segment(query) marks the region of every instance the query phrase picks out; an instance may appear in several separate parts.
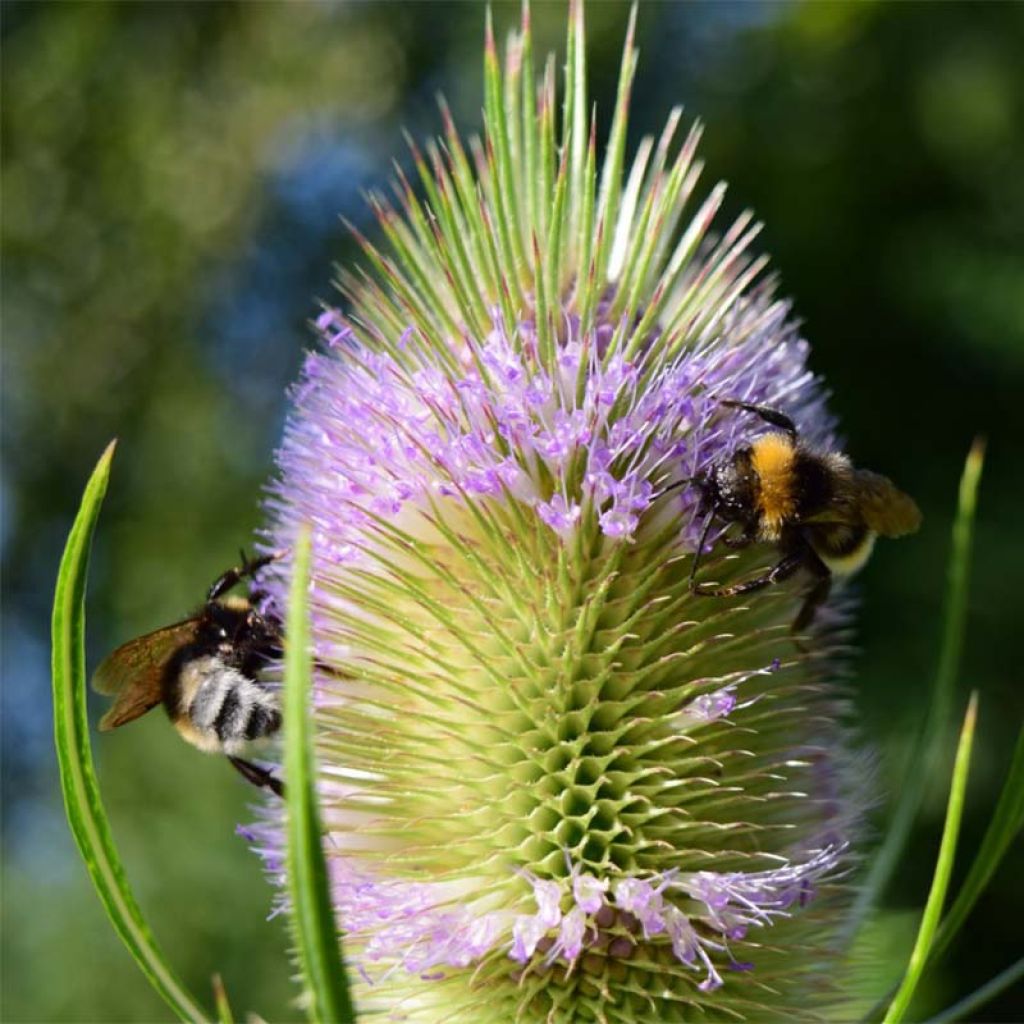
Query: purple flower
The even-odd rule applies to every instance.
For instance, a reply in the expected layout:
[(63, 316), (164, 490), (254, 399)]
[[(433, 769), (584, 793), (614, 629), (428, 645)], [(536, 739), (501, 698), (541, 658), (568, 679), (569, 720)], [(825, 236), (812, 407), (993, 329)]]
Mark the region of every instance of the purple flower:
[[(620, 1020), (751, 1014), (781, 1019), (831, 1004), (838, 982), (808, 950), (833, 941), (861, 805), (828, 653), (838, 613), (826, 609), (809, 647), (797, 647), (787, 633), (801, 595), (783, 586), (735, 602), (692, 595), (687, 579), (703, 525), (693, 487), (664, 488), (691, 477), (763, 429), (721, 399), (766, 403), (786, 411), (812, 443), (830, 444), (833, 427), (790, 310), (759, 279), (748, 218), (711, 236), (721, 187), (685, 217), (697, 179), (695, 129), (670, 159), (676, 113), (659, 144), (644, 141), (627, 176), (611, 158), (598, 181), (589, 179), (585, 98), (574, 85), (560, 166), (528, 163), (552, 159), (556, 103), (551, 78), (543, 79), (531, 113), (521, 109), (524, 39), (518, 35), (503, 75), (488, 37), (488, 138), (468, 155), (454, 129), (419, 161), (431, 205), (406, 193), (406, 211), (381, 217), (393, 253), (366, 248), (379, 276), (350, 289), (348, 314), (326, 312), (318, 322), (327, 351), (309, 356), (298, 384), (267, 503), (266, 548), (287, 549), (301, 524), (312, 527), (317, 750), (334, 903), (361, 985), (360, 1004), (415, 1020), (602, 1019), (613, 1004)], [(747, 574), (774, 553), (753, 547), (726, 558), (712, 535), (707, 570), (723, 581)], [(279, 808), (250, 834), (277, 879), (280, 860)], [(285, 558), (262, 574), (272, 607), (283, 608), (289, 575)], [(572, 7), (573, 53), (583, 53), (582, 7)], [(520, 111), (507, 136), (495, 111)], [(623, 88), (627, 94), (633, 54), (630, 28)]]

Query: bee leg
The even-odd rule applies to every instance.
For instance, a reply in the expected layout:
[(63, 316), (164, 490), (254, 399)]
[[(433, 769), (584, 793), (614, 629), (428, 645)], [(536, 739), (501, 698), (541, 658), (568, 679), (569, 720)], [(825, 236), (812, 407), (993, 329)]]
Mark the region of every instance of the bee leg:
[(790, 628), (791, 633), (800, 633), (810, 626), (818, 608), (829, 597), (832, 581), (832, 573), (814, 552), (808, 552), (804, 565), (815, 575), (816, 579), (805, 595), (804, 601)]
[(276, 555), (262, 556), (251, 561), (241, 552), (242, 564), (225, 572), (215, 580), (208, 591), (207, 600), (214, 601), (230, 590), (243, 579), (252, 576), (266, 565), (275, 560)]
[(721, 541), (726, 548), (735, 549), (742, 549), (748, 546), (754, 542), (756, 538), (756, 534), (748, 529), (744, 529), (742, 532), (732, 537), (725, 535), (721, 537)]
[(722, 400), (720, 404), (730, 408), (738, 408), (753, 413), (770, 424), (784, 430), (793, 438), (797, 438), (797, 429), (795, 423), (788, 415), (770, 407), (745, 403), (735, 400)]
[(712, 508), (707, 517), (698, 543), (693, 558), (689, 580), (689, 588), (692, 593), (698, 593), (697, 588), (696, 577), (699, 564), (713, 520), (715, 519), (717, 508)]
[(284, 784), (269, 771), (249, 761), (229, 755), (228, 760), (247, 781), (258, 788), (267, 788), (280, 798), (284, 799)]
[(806, 553), (801, 550), (787, 555), (773, 568), (760, 576), (728, 586), (714, 586), (706, 584), (697, 584), (691, 579), (690, 591), (698, 596), (731, 597), (749, 593), (786, 580), (805, 564)]

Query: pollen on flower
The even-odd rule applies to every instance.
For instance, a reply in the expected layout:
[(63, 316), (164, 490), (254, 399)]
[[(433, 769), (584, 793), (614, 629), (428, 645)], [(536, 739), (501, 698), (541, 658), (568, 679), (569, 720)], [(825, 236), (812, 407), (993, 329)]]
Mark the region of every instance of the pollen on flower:
[(577, 906), (587, 914), (596, 914), (604, 904), (603, 894), (609, 889), (609, 883), (607, 879), (602, 880), (586, 872), (578, 872), (573, 875), (572, 884), (573, 897)]
[(329, 308), (324, 310), (316, 320), (315, 325), (318, 333), (329, 348), (335, 348), (348, 341), (354, 340), (354, 333), (341, 313), (337, 309)]
[(550, 502), (538, 501), (535, 507), (540, 519), (558, 533), (565, 533), (571, 530), (579, 520), (581, 513), (581, 506), (577, 503), (570, 504), (562, 494), (556, 494)]
[[(825, 609), (807, 648), (795, 648), (788, 631), (800, 593), (781, 585), (737, 601), (694, 596), (688, 578), (703, 525), (699, 496), (685, 481), (750, 438), (755, 426), (721, 399), (773, 404), (795, 419), (807, 440), (827, 445), (834, 429), (796, 324), (748, 251), (758, 228), (747, 215), (711, 234), (723, 188), (696, 203), (698, 127), (678, 143), (679, 114), (624, 167), (629, 91), (636, 60), (629, 26), (620, 94), (599, 176), (585, 91), (582, 4), (570, 14), (567, 102), (560, 139), (553, 73), (544, 73), (534, 94), (527, 18), (501, 70), (493, 37), (486, 48), (486, 139), (465, 147), (445, 111), (445, 140), (412, 153), (425, 198), (402, 180), (399, 212), (376, 198), (388, 255), (359, 238), (375, 273), (345, 277), (347, 310), (326, 310), (316, 322), (323, 346), (305, 360), (267, 500), (266, 550), (287, 549), (300, 526), (312, 527), (311, 623), (316, 658), (314, 715), (332, 898), (355, 971), (360, 1009), (418, 1021), (610, 1020), (812, 1016), (835, 1001), (836, 973), (828, 970), (860, 808), (844, 700), (830, 673), (839, 613)], [(704, 569), (722, 581), (743, 577), (772, 557), (756, 547), (726, 552), (712, 533)], [(279, 810), (248, 832), (276, 883), (282, 876)], [(284, 609), (290, 565), (283, 557), (260, 574), (271, 608)]]
[[(631, 957), (639, 932), (647, 943), (665, 935), (677, 960), (687, 967), (706, 971), (699, 990), (709, 992), (724, 984), (710, 954), (729, 951), (729, 943), (744, 940), (750, 928), (770, 925), (774, 916), (788, 916), (795, 902), (809, 898), (813, 883), (836, 870), (841, 850), (827, 849), (813, 852), (806, 860), (758, 872), (670, 871), (660, 876), (619, 878), (615, 884), (573, 867), (568, 890), (551, 880), (541, 880), (528, 875), (537, 909), (534, 914), (517, 916), (512, 928), (511, 959), (526, 964), (540, 951), (545, 967), (560, 961), (571, 970), (585, 950), (600, 949), (609, 957)], [(692, 901), (689, 913), (672, 901), (672, 893), (682, 893)], [(737, 961), (729, 954), (728, 966), (734, 970), (753, 970), (754, 963)]]
[(682, 711), (683, 716), (701, 722), (711, 722), (728, 715), (736, 705), (735, 687), (730, 686), (721, 688), (713, 693), (703, 694), (693, 699)]

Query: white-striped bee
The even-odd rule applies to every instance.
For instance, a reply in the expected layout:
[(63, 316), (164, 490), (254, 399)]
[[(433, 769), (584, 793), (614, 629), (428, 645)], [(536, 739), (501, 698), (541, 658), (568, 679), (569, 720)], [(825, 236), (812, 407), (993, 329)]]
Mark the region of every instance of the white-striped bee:
[(92, 679), (93, 689), (116, 698), (99, 726), (103, 732), (128, 724), (162, 702), (171, 721), (184, 739), (201, 750), (225, 754), (234, 767), (250, 782), (283, 795), (282, 783), (268, 771), (240, 757), (250, 742), (275, 734), (282, 726), (279, 698), (257, 678), (270, 661), (282, 655), (282, 629), (279, 621), (258, 611), (247, 597), (224, 595), (241, 581), (251, 577), (277, 556), (268, 556), (249, 561), (243, 553), (241, 565), (224, 573), (211, 585), (204, 603), (194, 615), (123, 644), (101, 662)]

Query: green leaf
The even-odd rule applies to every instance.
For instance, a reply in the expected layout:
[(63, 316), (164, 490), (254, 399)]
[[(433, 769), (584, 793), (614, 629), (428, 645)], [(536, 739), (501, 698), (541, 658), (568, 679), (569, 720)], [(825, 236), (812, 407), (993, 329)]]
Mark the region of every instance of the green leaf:
[[(933, 970), (948, 948), (972, 909), (979, 895), (983, 892), (1010, 845), (1024, 828), (1024, 729), (1021, 730), (1009, 774), (983, 840), (952, 907), (943, 919), (931, 951), (927, 971)], [(876, 1020), (897, 988), (894, 984), (868, 1014), (865, 1020)], [(955, 1006), (960, 1007), (975, 996), (969, 996)], [(988, 986), (983, 986), (975, 995), (988, 990)], [(998, 994), (996, 989), (986, 999)], [(943, 1013), (952, 1014), (953, 1007)]]
[(52, 677), (54, 712), (54, 733), (63, 797), (70, 828), (102, 903), (119, 936), (153, 987), (183, 1021), (206, 1021), (206, 1014), (178, 980), (158, 947), (129, 886), (109, 828), (93, 765), (87, 717), (84, 641), (85, 623), (84, 599), (91, 542), (106, 489), (115, 445), (113, 441), (102, 455), (88, 483), (62, 557), (56, 585), (52, 621)]
[(214, 974), (212, 980), (217, 1019), (220, 1024), (235, 1024), (233, 1014), (222, 977), (218, 974)]
[(927, 717), (915, 742), (909, 762), (915, 768), (905, 774), (893, 818), (852, 911), (850, 931), (856, 930), (876, 903), (902, 856), (928, 780), (937, 773), (941, 750), (941, 740), (946, 731), (961, 657), (966, 620), (972, 539), (978, 487), (984, 461), (984, 443), (977, 438), (968, 454), (961, 479), (957, 515), (954, 523), (942, 631), (942, 644)]
[(955, 760), (945, 822), (937, 861), (916, 941), (903, 979), (883, 1019), (883, 1024), (897, 1024), (902, 1021), (930, 956), (952, 870), (961, 820), (977, 714), (977, 694), (972, 694), (964, 720)]
[(1021, 958), (972, 993), (928, 1020), (926, 1024), (950, 1024), (955, 1021), (972, 1019), (975, 1011), (1015, 983), (1024, 977), (1024, 958)]
[(291, 902), (291, 919), (304, 985), (309, 997), (308, 1015), (311, 1021), (327, 1024), (346, 1024), (355, 1020), (346, 973), (341, 958), (340, 940), (332, 909), (314, 784), (313, 735), (309, 714), (311, 684), (308, 591), (310, 564), (310, 539), (308, 530), (301, 531), (293, 552), (292, 577), (287, 615), (284, 690), (284, 758), (286, 782), (288, 883)]
[(1024, 830), (1024, 728), (1018, 737), (1010, 772), (978, 852), (949, 912), (943, 920), (935, 942), (932, 956), (934, 960), (944, 953), (966, 919), (979, 896), (985, 889), (1011, 843)]

